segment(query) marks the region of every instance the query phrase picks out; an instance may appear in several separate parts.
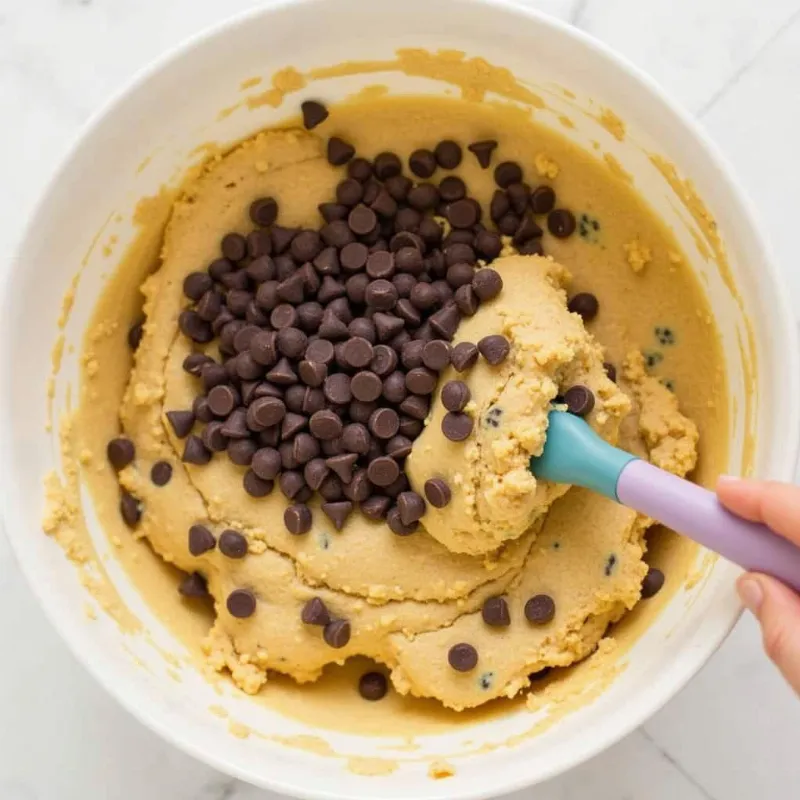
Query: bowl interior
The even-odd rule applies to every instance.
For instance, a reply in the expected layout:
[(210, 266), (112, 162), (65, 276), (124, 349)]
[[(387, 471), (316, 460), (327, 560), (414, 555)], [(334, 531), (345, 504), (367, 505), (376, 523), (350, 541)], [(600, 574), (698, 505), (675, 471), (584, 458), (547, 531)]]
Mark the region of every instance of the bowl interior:
[[(419, 752), (391, 754), (400, 764), (393, 776), (364, 777), (348, 770), (346, 762), (255, 735), (243, 740), (230, 735), (227, 722), (208, 712), (209, 706), (224, 706), (233, 718), (257, 732), (287, 736), (318, 733), (227, 691), (220, 696), (191, 666), (178, 667), (180, 681), (171, 680), (162, 649), (181, 655), (179, 646), (136, 594), (111, 554), (106, 566), (121, 595), (148, 628), (148, 636), (127, 636), (104, 614), (90, 622), (84, 611), (88, 597), (59, 547), (41, 533), (43, 477), (59, 465), (58, 436), (44, 429), (51, 356), (62, 299), (78, 269), (82, 275), (65, 332), (67, 345), (55, 387), (55, 420), (74, 398), (81, 331), (114, 264), (97, 245), (113, 234), (119, 238), (118, 253), (134, 235), (133, 214), (138, 200), (179, 176), (206, 142), (230, 143), (284, 117), (305, 97), (320, 94), (333, 101), (373, 83), (386, 84), (393, 92), (437, 93), (455, 88), (444, 82), (384, 69), (314, 83), (290, 97), (288, 108), (244, 105), (225, 115), (217, 113), (242, 97), (240, 82), (291, 65), (301, 70), (348, 61), (392, 60), (397, 48), (457, 49), (503, 66), (534, 87), (549, 107), (536, 118), (557, 128), (559, 114), (569, 113), (577, 127), (558, 130), (587, 147), (595, 140), (621, 164), (675, 232), (702, 279), (722, 333), (733, 405), (730, 472), (741, 472), (749, 443), (756, 441), (754, 472), (788, 479), (793, 472), (797, 435), (797, 355), (778, 344), (795, 341), (785, 304), (753, 220), (726, 172), (699, 132), (633, 70), (578, 33), (509, 3), (447, 0), (379, 4), (352, 0), (306, 0), (294, 3), (274, 3), (196, 39), (148, 71), (94, 121), (67, 159), (33, 218), (5, 284), (0, 427), (7, 531), (20, 561), (42, 603), (77, 655), (135, 715), (196, 756), (249, 781), (300, 796), (364, 798), (443, 798), (487, 796), (544, 779), (575, 764), (621, 737), (654, 711), (694, 673), (726, 634), (737, 616), (732, 567), (719, 561), (695, 587), (679, 592), (626, 657), (627, 667), (593, 702), (579, 707), (537, 736), (451, 761), (457, 773), (444, 782), (427, 778), (429, 757), (463, 751), (462, 739), (495, 746), (532, 727), (532, 715), (520, 712), (461, 732), (421, 738)], [(694, 221), (647, 153), (660, 153), (692, 180), (718, 222), (742, 302), (736, 300), (714, 262), (701, 255)], [(325, 732), (332, 749), (349, 756), (386, 757), (385, 741)], [(619, 142), (595, 118), (607, 106), (625, 120), (629, 135)], [(745, 402), (752, 376), (745, 359), (749, 317), (756, 349), (756, 405)], [(108, 543), (95, 524), (92, 534), (100, 556), (109, 555)]]

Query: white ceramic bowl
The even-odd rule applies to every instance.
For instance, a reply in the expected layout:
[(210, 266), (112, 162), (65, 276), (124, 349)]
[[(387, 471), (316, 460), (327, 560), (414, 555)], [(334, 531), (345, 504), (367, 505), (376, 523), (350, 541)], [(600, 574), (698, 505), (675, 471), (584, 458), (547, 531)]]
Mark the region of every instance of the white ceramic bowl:
[[(61, 299), (96, 234), (112, 209), (128, 220), (139, 197), (151, 194), (188, 164), (192, 149), (208, 141), (231, 142), (287, 114), (264, 106), (219, 118), (216, 112), (235, 101), (240, 81), (292, 64), (302, 70), (352, 59), (390, 58), (397, 47), (456, 48), (506, 67), (538, 88), (555, 109), (612, 107), (627, 123), (629, 137), (619, 143), (590, 116), (579, 114), (575, 130), (559, 129), (584, 145), (596, 138), (634, 177), (638, 187), (676, 230), (703, 279), (723, 336), (732, 394), (737, 401), (729, 470), (739, 471), (745, 431), (745, 381), (737, 337), (743, 334), (743, 315), (713, 266), (700, 257), (674, 194), (640, 149), (662, 153), (693, 181), (717, 220), (757, 343), (756, 473), (786, 479), (793, 474), (798, 436), (798, 362), (794, 331), (785, 297), (753, 217), (728, 169), (700, 129), (636, 69), (581, 33), (514, 3), (497, 0), (407, 0), (396, 4), (361, 0), (303, 0), (299, 2), (273, 2), (192, 39), (150, 67), (92, 120), (52, 181), (31, 220), (5, 283), (0, 338), (3, 379), (0, 389), (0, 447), (6, 530), (24, 571), (48, 614), (75, 654), (112, 694), (144, 723), (187, 752), (237, 777), (293, 795), (320, 798), (478, 798), (542, 781), (590, 757), (631, 731), (675, 694), (718, 646), (737, 618), (733, 566), (718, 562), (704, 582), (677, 595), (629, 654), (627, 668), (596, 700), (568, 715), (540, 735), (516, 746), (452, 761), (457, 773), (446, 781), (430, 781), (424, 761), (403, 761), (392, 776), (366, 778), (347, 771), (343, 762), (253, 736), (245, 740), (231, 737), (225, 722), (206, 711), (211, 704), (224, 705), (236, 719), (264, 733), (316, 733), (229, 693), (220, 698), (190, 666), (181, 667), (180, 683), (169, 678), (162, 657), (145, 638), (126, 638), (109, 619), (86, 620), (86, 595), (61, 550), (41, 532), (43, 476), (58, 464), (55, 439), (43, 430), (46, 384)], [(290, 98), (291, 110), (310, 92), (335, 100), (368, 83), (387, 83), (394, 91), (441, 92), (442, 84), (394, 73), (332, 80)], [(77, 343), (110, 265), (96, 247), (87, 260), (67, 332), (67, 342)], [(180, 649), (140, 600), (111, 556), (109, 569), (116, 584), (162, 648)], [(499, 742), (530, 725), (530, 715), (519, 713), (476, 726), (468, 736), (477, 744)], [(375, 739), (325, 733), (334, 748), (349, 754), (386, 756)], [(463, 737), (451, 733), (422, 738), (415, 758), (450, 752)], [(76, 356), (67, 353), (57, 384), (56, 413), (63, 407), (66, 384), (76, 378)], [(99, 551), (109, 552), (101, 531), (92, 531)], [(568, 87), (576, 97), (569, 101), (555, 85)], [(541, 114), (542, 122), (557, 125), (556, 114)], [(132, 661), (131, 651), (150, 668), (144, 671)], [(122, 246), (134, 229), (121, 226)], [(136, 172), (145, 157), (152, 157), (147, 169)]]

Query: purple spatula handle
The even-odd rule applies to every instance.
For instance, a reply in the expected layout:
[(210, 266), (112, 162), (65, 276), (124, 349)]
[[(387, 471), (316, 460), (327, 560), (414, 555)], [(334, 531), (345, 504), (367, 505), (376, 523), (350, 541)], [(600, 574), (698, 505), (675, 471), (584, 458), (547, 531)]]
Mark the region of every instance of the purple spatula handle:
[(800, 549), (764, 525), (747, 521), (726, 510), (718, 501), (714, 493), (664, 471), (644, 461), (637, 459), (627, 464), (620, 473), (617, 484), (617, 496), (621, 503), (647, 515), (683, 534), (748, 570), (770, 574), (800, 592)]

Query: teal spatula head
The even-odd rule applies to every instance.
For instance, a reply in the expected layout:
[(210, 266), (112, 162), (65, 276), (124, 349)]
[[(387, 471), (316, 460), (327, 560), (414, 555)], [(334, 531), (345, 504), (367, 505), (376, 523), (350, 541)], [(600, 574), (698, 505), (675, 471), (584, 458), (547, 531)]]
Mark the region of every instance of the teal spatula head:
[(558, 411), (550, 411), (546, 444), (543, 454), (530, 460), (530, 470), (536, 477), (553, 482), (578, 485), (592, 490), (618, 501), (616, 488), (621, 471), (636, 457), (608, 444), (582, 419), (569, 413)]

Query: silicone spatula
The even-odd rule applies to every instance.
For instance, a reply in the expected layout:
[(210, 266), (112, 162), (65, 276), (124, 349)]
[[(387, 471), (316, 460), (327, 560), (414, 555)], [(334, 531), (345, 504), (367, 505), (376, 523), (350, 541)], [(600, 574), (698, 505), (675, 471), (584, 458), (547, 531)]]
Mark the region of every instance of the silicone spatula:
[(530, 470), (536, 477), (558, 483), (567, 483), (588, 488), (646, 515), (685, 535), (748, 570), (768, 573), (800, 592), (800, 549), (764, 525), (742, 519), (724, 508), (718, 501), (714, 493), (678, 477), (609, 444), (599, 437), (584, 420), (570, 413), (554, 410), (549, 413), (549, 425), (543, 455), (530, 459)]

